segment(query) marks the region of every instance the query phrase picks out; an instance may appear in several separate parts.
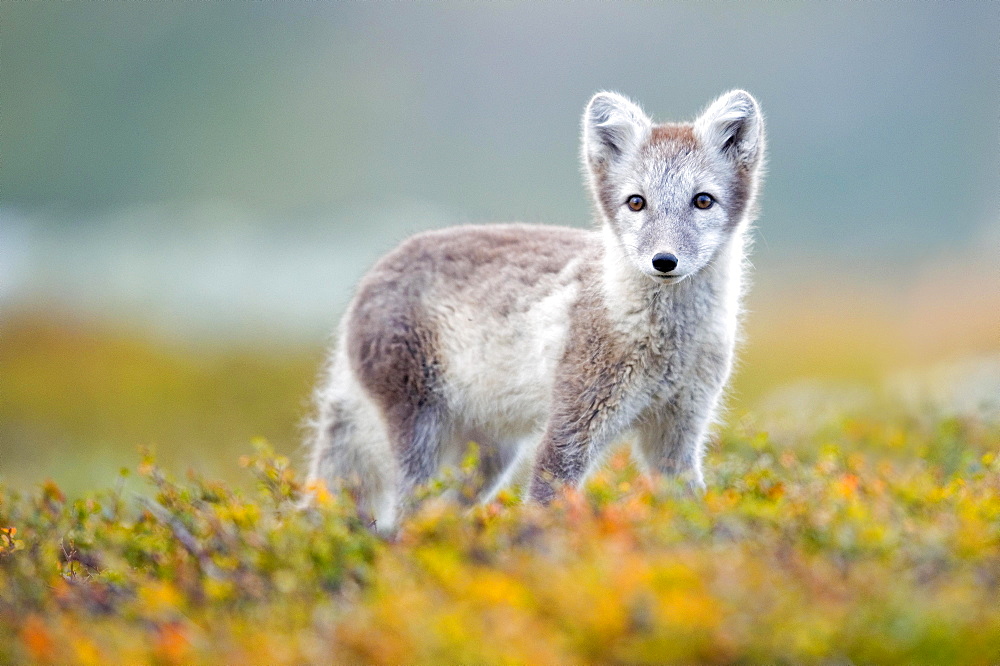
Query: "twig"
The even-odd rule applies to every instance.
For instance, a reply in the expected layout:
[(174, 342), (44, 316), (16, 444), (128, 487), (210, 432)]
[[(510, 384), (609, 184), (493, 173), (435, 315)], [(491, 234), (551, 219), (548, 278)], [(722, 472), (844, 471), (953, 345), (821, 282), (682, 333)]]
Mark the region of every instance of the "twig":
[(154, 500), (138, 494), (134, 494), (138, 499), (154, 517), (169, 528), (175, 537), (182, 545), (198, 562), (203, 572), (211, 578), (219, 580), (227, 579), (226, 575), (211, 559), (195, 538), (182, 522), (178, 519), (166, 508)]

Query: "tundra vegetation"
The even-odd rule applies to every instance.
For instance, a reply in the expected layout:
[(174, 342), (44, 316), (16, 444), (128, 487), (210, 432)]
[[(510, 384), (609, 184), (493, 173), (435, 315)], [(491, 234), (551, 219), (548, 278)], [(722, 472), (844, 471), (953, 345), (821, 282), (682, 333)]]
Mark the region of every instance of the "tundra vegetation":
[[(301, 458), (290, 446), (282, 456), (261, 441), (230, 460), (240, 477), (217, 481), (189, 472), (185, 477), (145, 452), (102, 491), (67, 492), (53, 482), (19, 484), (19, 468), (4, 464), (0, 500), (0, 663), (249, 663), (732, 663), (737, 662), (996, 663), (1000, 655), (1000, 412), (996, 356), (934, 376), (923, 372), (845, 389), (820, 380), (733, 405), (705, 460), (709, 491), (694, 499), (670, 482), (640, 477), (623, 449), (579, 491), (563, 494), (549, 507), (522, 504), (512, 491), (470, 511), (443, 498), (475, 485), (475, 446), (461, 466), (422, 490), (421, 504), (391, 542), (374, 535), (356, 518), (350, 497), (319, 490), (316, 508), (303, 513), (295, 505), (303, 489)], [(4, 375), (0, 433), (10, 443), (45, 419), (87, 426), (72, 391), (112, 358), (132, 360), (128, 376), (115, 379), (145, 391), (223, 441), (230, 433), (206, 415), (258, 410), (252, 377), (287, 397), (290, 411), (307, 395), (310, 375), (217, 358), (221, 372), (247, 381), (231, 394), (214, 385), (208, 356), (184, 370), (175, 357), (101, 333), (73, 336), (63, 328), (23, 322), (4, 331), (0, 368)], [(47, 370), (42, 357), (60, 345), (82, 360), (73, 370), (54, 362)], [(198, 419), (187, 411), (204, 397), (186, 395), (181, 385), (218, 396)], [(141, 373), (187, 378), (159, 395)], [(99, 416), (131, 434), (123, 403)], [(127, 399), (108, 386), (96, 389), (93, 403)], [(162, 437), (197, 437), (167, 419)], [(748, 386), (768, 383), (748, 366), (761, 352), (747, 351)], [(143, 403), (133, 413), (156, 412)]]

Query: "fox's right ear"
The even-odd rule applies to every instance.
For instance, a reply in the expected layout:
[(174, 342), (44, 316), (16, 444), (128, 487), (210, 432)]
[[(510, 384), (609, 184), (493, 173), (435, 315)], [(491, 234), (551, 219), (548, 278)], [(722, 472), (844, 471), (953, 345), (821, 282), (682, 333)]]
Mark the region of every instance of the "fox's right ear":
[(648, 116), (633, 102), (621, 95), (611, 92), (599, 92), (591, 99), (586, 108), (583, 118), (583, 151), (588, 164), (594, 168), (600, 167), (613, 162), (639, 145), (649, 134), (652, 124)]

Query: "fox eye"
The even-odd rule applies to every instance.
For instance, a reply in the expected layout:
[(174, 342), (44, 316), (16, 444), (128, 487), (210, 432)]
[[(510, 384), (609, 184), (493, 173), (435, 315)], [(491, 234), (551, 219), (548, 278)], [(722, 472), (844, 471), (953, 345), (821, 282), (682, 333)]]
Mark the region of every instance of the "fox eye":
[(715, 201), (713, 197), (706, 193), (698, 193), (693, 199), (694, 206), (700, 209), (708, 209), (713, 205)]
[(645, 208), (646, 202), (642, 196), (638, 195), (633, 195), (628, 198), (627, 203), (628, 207), (633, 211), (637, 212)]

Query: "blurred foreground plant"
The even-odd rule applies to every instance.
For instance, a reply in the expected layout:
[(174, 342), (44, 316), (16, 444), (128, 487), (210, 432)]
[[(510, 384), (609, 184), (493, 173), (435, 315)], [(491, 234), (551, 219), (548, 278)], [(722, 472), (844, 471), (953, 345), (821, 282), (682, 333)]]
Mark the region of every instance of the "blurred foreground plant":
[[(68, 504), (57, 486), (49, 482), (30, 497), (4, 491), (0, 496), (0, 525), (6, 526), (0, 534), (0, 663), (28, 659), (65, 663), (79, 661), (139, 663), (152, 660), (185, 661), (204, 647), (204, 632), (223, 618), (242, 618), (221, 635), (222, 647), (232, 638), (232, 651), (252, 650), (253, 636), (263, 619), (276, 615), (308, 625), (318, 600), (326, 604), (354, 594), (369, 578), (379, 543), (354, 515), (353, 507), (342, 497), (326, 493), (311, 511), (299, 511), (295, 504), (301, 489), (286, 460), (260, 444), (255, 454), (240, 460), (259, 479), (257, 497), (248, 498), (192, 474), (184, 484), (170, 480), (147, 454), (139, 467), (139, 474), (150, 482), (153, 493), (124, 497), (120, 488)], [(234, 637), (247, 632), (247, 642)]]
[(149, 493), (131, 494), (126, 473), (115, 489), (70, 503), (52, 482), (26, 496), (0, 490), (0, 663), (619, 663), (805, 661), (995, 663), (1000, 655), (1000, 427), (967, 419), (883, 412), (860, 414), (799, 430), (793, 442), (748, 425), (726, 430), (708, 463), (715, 480), (703, 498), (690, 498), (669, 481), (641, 477), (622, 451), (580, 491), (564, 494), (550, 508), (521, 504), (509, 490), (488, 505), (469, 508), (446, 497), (464, 498), (476, 484), (474, 450), (457, 471), (426, 489), (420, 505), (391, 544), (377, 539), (356, 517), (349, 496), (313, 486), (314, 507), (300, 511), (296, 503), (303, 489), (287, 458), (274, 455), (263, 442), (239, 462), (258, 480), (250, 497), (192, 474), (184, 483), (171, 480), (148, 455), (138, 467)]

